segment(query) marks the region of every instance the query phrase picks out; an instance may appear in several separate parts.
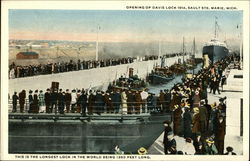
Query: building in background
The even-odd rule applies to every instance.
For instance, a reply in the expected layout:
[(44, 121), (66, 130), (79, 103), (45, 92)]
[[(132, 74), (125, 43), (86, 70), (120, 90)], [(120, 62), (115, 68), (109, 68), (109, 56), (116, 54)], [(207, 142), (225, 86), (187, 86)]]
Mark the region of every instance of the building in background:
[(35, 52), (20, 52), (16, 54), (16, 59), (38, 59), (39, 58), (39, 54)]

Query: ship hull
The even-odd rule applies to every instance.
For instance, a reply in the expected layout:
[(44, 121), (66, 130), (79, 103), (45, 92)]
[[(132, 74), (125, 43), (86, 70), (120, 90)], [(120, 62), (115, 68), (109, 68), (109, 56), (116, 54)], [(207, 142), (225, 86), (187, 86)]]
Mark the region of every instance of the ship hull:
[(162, 76), (155, 74), (149, 74), (148, 79), (151, 85), (152, 84), (156, 85), (159, 84), (163, 84), (168, 82), (174, 79), (174, 77), (172, 76), (170, 77)]
[(229, 51), (226, 47), (222, 46), (212, 45), (208, 46), (204, 46), (203, 49), (203, 55), (206, 55), (207, 54), (212, 64), (218, 61), (219, 60), (220, 60), (228, 55)]
[(141, 147), (148, 148), (159, 136), (163, 132), (164, 128), (162, 124), (163, 121), (172, 119), (168, 113), (164, 115), (126, 116), (97, 116), (92, 118), (86, 117), (75, 117), (59, 118), (51, 117), (54, 119), (46, 119), (35, 116), (31, 119), (25, 119), (23, 120), (16, 117), (9, 116), (13, 118), (9, 120), (9, 153), (15, 153), (56, 154), (114, 154), (114, 146), (118, 145), (121, 149), (127, 153), (137, 153), (137, 150)]

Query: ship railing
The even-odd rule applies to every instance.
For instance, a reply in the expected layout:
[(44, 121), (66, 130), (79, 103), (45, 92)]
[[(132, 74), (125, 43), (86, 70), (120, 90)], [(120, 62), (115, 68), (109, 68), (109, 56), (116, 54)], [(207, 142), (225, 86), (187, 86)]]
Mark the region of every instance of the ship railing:
[[(84, 113), (82, 109), (86, 108), (86, 114), (101, 114), (105, 113), (122, 114), (120, 115), (129, 114), (141, 114), (146, 113), (144, 114), (153, 113), (159, 113), (163, 112), (166, 107), (170, 102), (168, 101), (142, 101), (138, 102), (113, 102), (109, 104), (102, 102), (86, 103), (83, 107), (81, 103), (72, 105), (71, 103), (68, 109), (69, 109), (69, 113)], [(67, 108), (65, 103), (61, 105), (57, 103), (52, 106), (52, 104), (50, 104), (49, 114), (50, 113), (55, 113), (59, 114), (60, 112), (60, 106), (63, 106), (63, 109), (64, 113), (67, 113)], [(17, 100), (16, 111), (13, 111), (13, 108), (12, 99), (8, 99), (8, 109), (9, 113), (20, 112), (20, 107), (19, 100)], [(28, 111), (30, 110), (30, 104), (28, 99), (25, 99), (23, 113), (35, 113), (37, 112)], [(46, 108), (44, 103), (41, 107), (38, 101), (38, 113), (45, 113)], [(34, 106), (31, 105), (33, 108)]]

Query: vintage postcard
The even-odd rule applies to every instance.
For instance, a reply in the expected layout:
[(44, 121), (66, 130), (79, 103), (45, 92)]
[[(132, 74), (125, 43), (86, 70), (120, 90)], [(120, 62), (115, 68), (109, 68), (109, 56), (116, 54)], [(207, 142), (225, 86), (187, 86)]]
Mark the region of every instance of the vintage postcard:
[(249, 3), (244, 1), (127, 1), (82, 1), (76, 2), (65, 1), (59, 2), (45, 1), (2, 1), (1, 74), (1, 160), (188, 160), (248, 160), (249, 127), (249, 98)]

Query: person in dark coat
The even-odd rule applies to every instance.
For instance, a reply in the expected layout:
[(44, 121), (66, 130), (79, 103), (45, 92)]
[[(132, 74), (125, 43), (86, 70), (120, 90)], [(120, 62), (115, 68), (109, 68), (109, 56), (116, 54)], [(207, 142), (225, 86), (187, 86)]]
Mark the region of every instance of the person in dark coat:
[(19, 100), (20, 108), (20, 112), (23, 113), (24, 111), (24, 106), (25, 102), (26, 94), (25, 90), (22, 90), (19, 94)]
[(92, 91), (91, 89), (89, 92), (90, 93), (88, 99), (88, 107), (87, 105), (88, 109), (88, 114), (91, 115), (93, 114), (93, 107), (95, 103), (95, 96)]
[(165, 112), (170, 112), (170, 106), (171, 98), (171, 94), (168, 88), (165, 92), (164, 96), (165, 104)]
[(135, 114), (139, 114), (140, 112), (142, 100), (141, 96), (139, 91), (136, 91), (135, 96), (135, 106), (134, 104), (135, 108)]
[(174, 135), (180, 135), (181, 133), (181, 124), (182, 110), (180, 106), (179, 105), (175, 105), (175, 108), (173, 112), (173, 119), (174, 117), (173, 124), (173, 129)]
[(33, 91), (31, 90), (30, 89), (28, 98), (29, 100), (29, 108), (28, 112), (30, 113), (33, 112), (33, 96), (32, 95)]
[(17, 101), (18, 99), (17, 92), (14, 92), (13, 97), (12, 95), (12, 100), (13, 108), (12, 112), (16, 112), (17, 111), (16, 106), (17, 108)]
[(96, 93), (95, 99), (95, 103), (94, 112), (98, 114), (105, 112), (104, 111), (104, 104), (105, 106), (104, 97), (104, 93), (102, 93), (102, 92), (98, 90)]
[(81, 114), (84, 116), (86, 116), (87, 100), (87, 96), (84, 90), (82, 90), (82, 92), (79, 98), (81, 105), (81, 110), (82, 108)]
[(224, 155), (237, 155), (235, 154), (237, 153), (233, 152), (233, 148), (229, 146), (226, 148), (226, 152), (227, 151)]
[(162, 113), (165, 109), (164, 110), (165, 107), (165, 96), (164, 98), (165, 94), (163, 91), (164, 90), (160, 90), (159, 96), (159, 100), (160, 110)]
[(204, 136), (206, 132), (207, 126), (207, 116), (208, 116), (206, 107), (204, 105), (204, 101), (201, 101), (201, 105), (199, 109), (200, 119), (200, 129), (201, 127), (200, 131), (202, 136)]
[(170, 125), (172, 123), (169, 121), (164, 121), (163, 123), (165, 128), (164, 131), (163, 143), (164, 145), (164, 153), (167, 154), (169, 153), (168, 150), (169, 149), (168, 144), (169, 146), (168, 141), (169, 141), (168, 137), (170, 133), (171, 131), (172, 133), (172, 129)]
[(66, 89), (65, 97), (66, 111), (68, 114), (70, 110), (71, 101), (72, 97), (71, 99), (71, 92), (70, 94), (69, 89)]
[(31, 112), (35, 113), (39, 113), (39, 107), (38, 102), (39, 104), (38, 97), (38, 90), (35, 90), (35, 92), (33, 98), (33, 111)]
[(214, 146), (214, 142), (212, 138), (208, 138), (206, 141), (206, 144), (204, 150), (205, 148), (205, 150), (204, 154), (209, 155), (214, 155), (218, 154), (218, 151), (215, 145)]
[(106, 94), (104, 96), (105, 103), (107, 108), (107, 113), (113, 113), (114, 111), (112, 100), (109, 92), (106, 92)]
[(129, 114), (133, 114), (134, 113), (133, 104), (135, 101), (135, 96), (130, 89), (129, 91), (128, 89), (127, 96), (127, 113)]
[(50, 113), (51, 97), (50, 99), (51, 96), (50, 91), (50, 89), (47, 89), (44, 96), (45, 100), (46, 112), (46, 113)]
[(111, 93), (111, 99), (114, 107), (115, 113), (119, 113), (121, 102), (121, 96), (119, 92), (120, 91), (116, 91), (113, 93)]
[(224, 117), (221, 114), (218, 119), (217, 125), (217, 129), (215, 133), (215, 144), (218, 150), (218, 153), (222, 155), (223, 153), (224, 155), (224, 142), (226, 131), (226, 125)]
[(183, 132), (184, 134), (184, 138), (191, 138), (192, 136), (191, 126), (192, 122), (192, 118), (189, 108), (185, 108), (185, 111), (183, 115), (183, 122), (184, 128), (183, 126), (184, 130)]
[(178, 153), (177, 152), (177, 147), (176, 149), (177, 144), (176, 146), (176, 139), (175, 141), (174, 136), (172, 132), (169, 132), (168, 139), (168, 141), (166, 143), (167, 153), (174, 154)]
[(208, 100), (206, 98), (205, 100), (205, 105), (204, 106), (206, 107), (207, 113), (207, 129), (208, 131), (210, 124), (209, 126), (209, 122), (211, 114), (212, 108), (210, 104), (208, 104)]
[(60, 114), (63, 114), (64, 113), (65, 101), (65, 92), (62, 92), (62, 89), (60, 89), (58, 95), (58, 110)]
[(51, 107), (50, 111), (52, 114), (53, 111), (53, 107), (55, 110), (55, 115), (57, 112), (58, 100), (58, 96), (57, 89), (54, 89), (51, 94), (51, 98), (50, 96), (51, 100)]

